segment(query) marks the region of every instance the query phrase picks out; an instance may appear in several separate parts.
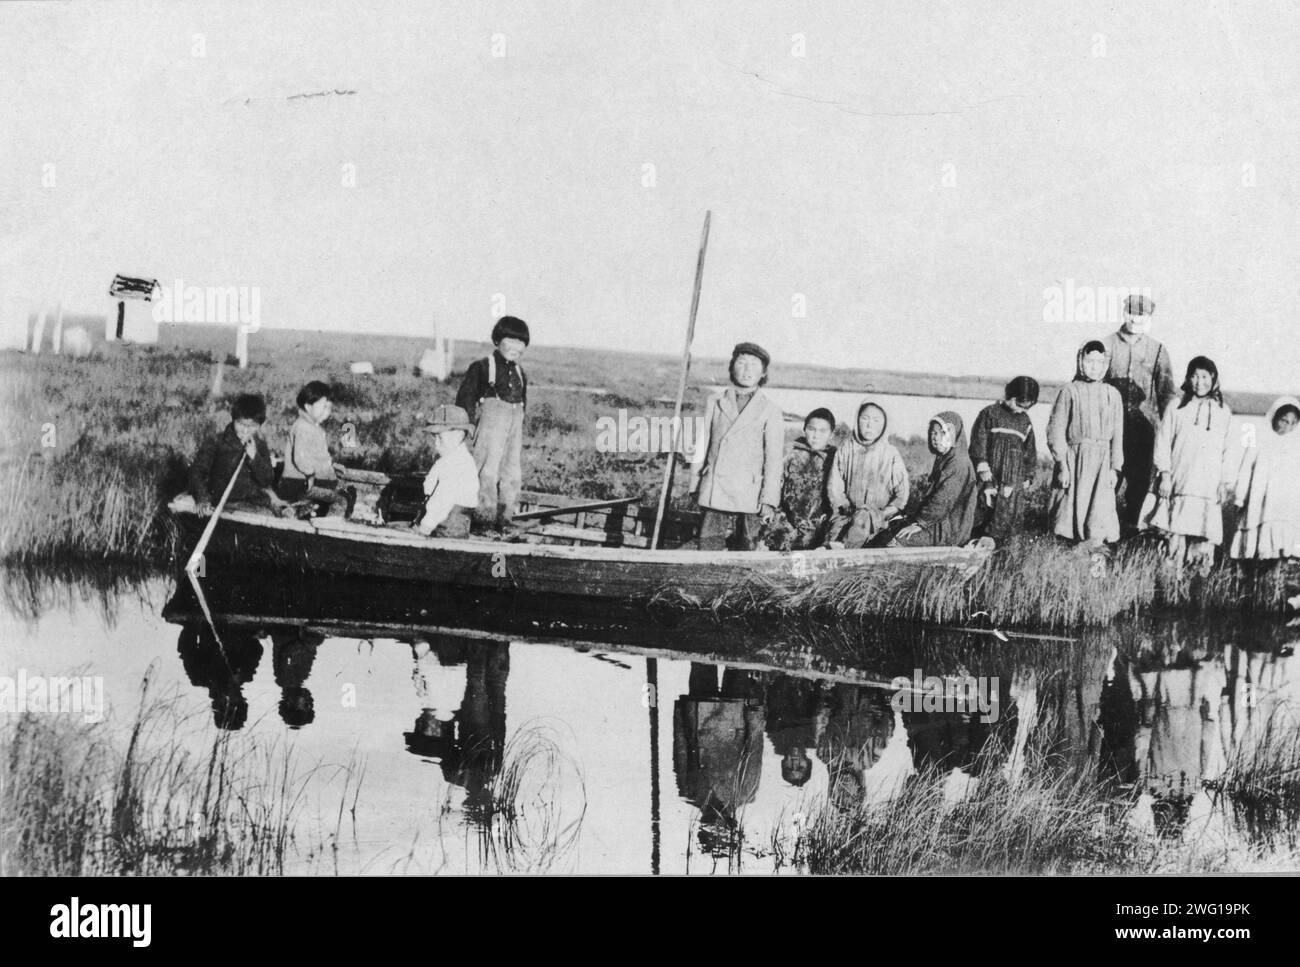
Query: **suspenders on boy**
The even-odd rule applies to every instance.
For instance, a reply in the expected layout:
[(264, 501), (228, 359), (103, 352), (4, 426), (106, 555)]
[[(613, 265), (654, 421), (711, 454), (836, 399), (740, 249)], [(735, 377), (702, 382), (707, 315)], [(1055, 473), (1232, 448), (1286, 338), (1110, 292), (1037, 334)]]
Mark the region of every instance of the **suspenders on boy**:
[[(486, 356), (487, 370), (487, 377), (486, 386), (495, 391), (496, 385), (496, 376), (495, 353)], [(521, 382), (521, 387), (526, 394), (526, 377), (523, 368), (520, 364), (516, 363), (515, 366), (518, 371)], [(486, 393), (480, 396), (477, 402), (481, 403), (484, 398), (488, 398)]]

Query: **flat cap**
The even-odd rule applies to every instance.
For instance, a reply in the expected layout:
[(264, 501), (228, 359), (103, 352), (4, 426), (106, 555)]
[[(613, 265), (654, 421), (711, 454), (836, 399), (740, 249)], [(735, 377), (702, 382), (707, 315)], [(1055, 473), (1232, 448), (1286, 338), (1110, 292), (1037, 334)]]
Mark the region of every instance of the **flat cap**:
[(732, 354), (732, 359), (741, 354), (747, 354), (752, 355), (761, 360), (765, 368), (770, 365), (770, 356), (767, 351), (755, 343), (749, 342), (740, 342), (734, 348)]

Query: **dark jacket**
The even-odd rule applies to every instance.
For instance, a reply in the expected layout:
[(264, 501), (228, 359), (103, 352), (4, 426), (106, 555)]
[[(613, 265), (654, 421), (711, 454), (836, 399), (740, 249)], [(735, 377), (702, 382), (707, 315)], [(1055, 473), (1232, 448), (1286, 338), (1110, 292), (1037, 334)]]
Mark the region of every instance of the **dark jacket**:
[[(195, 501), (214, 503), (220, 498), (245, 450), (231, 422), (222, 433), (209, 437), (200, 445), (190, 469), (189, 490)], [(231, 502), (259, 498), (263, 490), (273, 484), (273, 469), (269, 449), (264, 439), (258, 435), (256, 439), (256, 457), (251, 461), (246, 461), (230, 494)]]
[(937, 417), (956, 429), (954, 445), (945, 453), (936, 455), (930, 474), (927, 489), (920, 504), (912, 515), (912, 520), (921, 527), (927, 539), (914, 542), (935, 546), (959, 545), (970, 539), (976, 507), (976, 475), (969, 455), (961, 417), (949, 411), (941, 414)]
[(456, 397), (456, 405), (464, 409), (472, 422), (476, 421), (479, 402), (485, 398), (497, 398), (508, 403), (526, 404), (527, 379), (522, 367), (505, 359), (495, 348), (493, 354), (495, 365), (495, 382), (489, 382), (489, 366), (487, 357), (474, 361), (466, 370)]

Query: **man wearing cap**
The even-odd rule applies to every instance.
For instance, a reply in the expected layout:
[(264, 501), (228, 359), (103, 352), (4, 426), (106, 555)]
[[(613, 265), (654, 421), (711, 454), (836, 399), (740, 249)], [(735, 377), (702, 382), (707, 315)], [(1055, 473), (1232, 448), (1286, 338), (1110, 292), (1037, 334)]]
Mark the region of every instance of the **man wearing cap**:
[(704, 416), (705, 432), (699, 440), (692, 470), (692, 489), (703, 512), (698, 545), (701, 550), (753, 550), (760, 526), (772, 520), (780, 500), (783, 473), (784, 421), (782, 410), (759, 389), (766, 381), (770, 355), (757, 344), (744, 342), (734, 347), (730, 367), (731, 386), (708, 401)]
[(1124, 304), (1125, 320), (1120, 330), (1103, 340), (1111, 357), (1106, 382), (1117, 388), (1124, 402), (1125, 415), (1124, 432), (1123, 503), (1119, 518), (1125, 533), (1135, 533), (1143, 501), (1151, 486), (1156, 428), (1165, 409), (1177, 394), (1169, 355), (1163, 344), (1148, 336), (1155, 304), (1148, 295), (1129, 295)]
[(451, 405), (438, 405), (426, 429), (434, 435), (435, 460), (423, 483), (426, 500), (424, 514), (416, 526), (420, 533), (439, 538), (465, 538), (469, 536), (472, 513), (477, 503), (479, 491), (479, 478), (474, 458), (464, 443), (467, 433), (474, 428), (463, 408)]

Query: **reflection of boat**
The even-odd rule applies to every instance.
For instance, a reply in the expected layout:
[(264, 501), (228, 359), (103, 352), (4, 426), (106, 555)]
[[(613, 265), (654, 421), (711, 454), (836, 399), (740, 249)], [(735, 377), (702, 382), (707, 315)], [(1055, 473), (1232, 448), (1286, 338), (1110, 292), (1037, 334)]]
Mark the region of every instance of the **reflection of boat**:
[[(246, 510), (227, 509), (213, 533), (205, 555), (208, 560), (343, 575), (368, 575), (385, 579), (471, 589), (509, 590), (519, 594), (571, 596), (600, 600), (644, 600), (669, 589), (690, 602), (706, 602), (749, 581), (777, 589), (798, 589), (825, 575), (852, 569), (953, 567), (974, 570), (988, 558), (987, 548), (896, 548), (849, 550), (718, 552), (682, 548), (695, 526), (695, 516), (674, 511), (663, 529), (665, 549), (647, 550), (654, 519), (654, 507), (640, 507), (635, 499), (587, 503), (539, 494), (526, 494), (522, 516), (529, 524), (517, 541), (431, 539), (394, 520), (402, 501), (392, 496), (395, 482), (384, 475), (352, 473), (347, 480), (362, 489), (369, 487), (372, 505), (378, 488), (386, 523), (323, 517), (305, 520), (285, 519)], [(168, 505), (192, 546), (205, 524), (187, 494)], [(368, 505), (363, 494), (357, 505)]]

